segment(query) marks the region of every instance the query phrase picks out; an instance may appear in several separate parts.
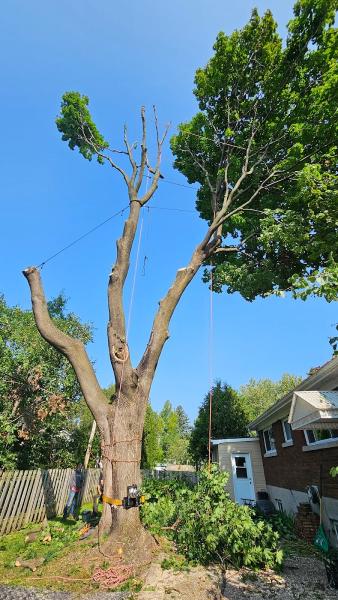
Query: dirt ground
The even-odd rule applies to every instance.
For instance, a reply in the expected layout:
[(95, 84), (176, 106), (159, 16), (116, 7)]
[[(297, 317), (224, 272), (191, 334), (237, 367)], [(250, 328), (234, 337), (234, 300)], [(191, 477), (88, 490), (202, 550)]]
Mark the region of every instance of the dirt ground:
[(281, 600), (338, 600), (338, 590), (329, 589), (324, 566), (317, 558), (295, 557), (286, 561), (283, 574), (277, 576), (273, 571), (255, 573), (245, 570), (237, 571), (228, 569), (224, 578), (218, 569), (193, 568), (188, 572), (180, 572), (176, 573), (171, 570), (162, 570), (160, 564), (152, 564), (149, 570), (142, 590), (137, 596), (137, 600)]

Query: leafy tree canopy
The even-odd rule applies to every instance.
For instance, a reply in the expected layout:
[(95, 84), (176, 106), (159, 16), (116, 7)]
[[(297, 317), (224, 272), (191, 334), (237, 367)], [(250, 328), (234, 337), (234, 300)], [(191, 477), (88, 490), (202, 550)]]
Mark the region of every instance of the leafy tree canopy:
[[(212, 406), (211, 437), (214, 439), (220, 439), (230, 437), (248, 436), (248, 419), (243, 409), (238, 395), (235, 390), (226, 384), (218, 380), (212, 389)], [(208, 458), (209, 420), (209, 408), (210, 394), (208, 393), (205, 397), (199, 410), (198, 415), (193, 427), (190, 439), (190, 452), (196, 464)]]
[[(8, 306), (3, 296), (0, 299), (0, 358), (1, 368), (0, 391), (0, 468), (26, 468), (60, 466), (67, 466), (76, 462), (70, 449), (71, 432), (74, 428), (74, 407), (78, 405), (80, 397), (80, 388), (72, 368), (66, 359), (42, 339), (36, 328), (32, 312)], [(81, 323), (75, 314), (66, 312), (66, 299), (62, 296), (58, 296), (48, 304), (51, 317), (61, 330), (87, 343), (92, 339), (91, 326)]]
[[(229, 293), (237, 291), (248, 301), (260, 296), (292, 290), (293, 294), (304, 299), (311, 294), (322, 296), (330, 301), (338, 298), (338, 200), (336, 183), (338, 47), (337, 32), (333, 26), (338, 0), (300, 0), (295, 3), (294, 19), (289, 22), (287, 39), (284, 47), (270, 10), (261, 17), (255, 9), (247, 26), (229, 35), (219, 33), (214, 46), (214, 54), (205, 67), (196, 71), (194, 91), (200, 110), (190, 121), (180, 125), (179, 132), (171, 141), (176, 167), (193, 183), (200, 183), (196, 204), (201, 216), (210, 223), (214, 213), (223, 206), (227, 216), (217, 233), (222, 235), (223, 245), (209, 262), (212, 266), (214, 290), (221, 291), (224, 285)], [(203, 276), (206, 281), (211, 280), (209, 271)]]
[(269, 379), (262, 379), (258, 380), (252, 379), (247, 384), (240, 387), (239, 392), (241, 405), (249, 422), (253, 421), (273, 404), (297, 386), (302, 381), (301, 377), (285, 373), (279, 381), (273, 381)]
[(65, 93), (62, 98), (61, 109), (61, 114), (56, 120), (57, 129), (62, 133), (62, 140), (67, 141), (70, 148), (73, 150), (77, 147), (84, 158), (91, 160), (94, 154), (100, 164), (104, 164), (104, 160), (99, 154), (109, 146), (98, 130), (88, 110), (89, 98), (74, 91)]

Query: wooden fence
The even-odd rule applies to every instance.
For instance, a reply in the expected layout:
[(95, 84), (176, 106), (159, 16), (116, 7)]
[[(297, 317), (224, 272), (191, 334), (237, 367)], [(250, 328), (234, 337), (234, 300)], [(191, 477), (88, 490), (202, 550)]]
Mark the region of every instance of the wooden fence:
[[(0, 472), (0, 534), (5, 534), (22, 528), (29, 523), (40, 522), (46, 519), (62, 514), (69, 493), (70, 481), (73, 471), (72, 469), (50, 469), (48, 470), (38, 470), (8, 471)], [(99, 480), (99, 469), (86, 469), (81, 503), (90, 502)]]
[[(0, 535), (21, 529), (29, 523), (41, 522), (46, 518), (50, 518), (61, 515), (69, 493), (70, 481), (73, 471), (72, 469), (51, 469), (47, 470), (21, 470), (0, 472)], [(83, 490), (81, 497), (81, 503), (91, 502), (99, 480), (99, 469), (86, 469)], [(179, 478), (193, 483), (197, 483), (197, 473), (191, 472), (144, 470), (141, 476), (162, 479)]]

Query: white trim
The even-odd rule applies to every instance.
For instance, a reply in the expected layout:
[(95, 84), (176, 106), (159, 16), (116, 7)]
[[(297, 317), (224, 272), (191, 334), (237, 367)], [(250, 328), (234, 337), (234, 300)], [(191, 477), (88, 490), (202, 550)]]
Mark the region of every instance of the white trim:
[(245, 465), (247, 476), (245, 479), (249, 485), (252, 498), (249, 499), (255, 500), (256, 498), (253, 470), (251, 455), (249, 452), (241, 452), (233, 451), (231, 453), (232, 475), (232, 481), (234, 493), (235, 501), (240, 504), (241, 497), (238, 497), (238, 489), (236, 486), (237, 481), (240, 482), (245, 480), (237, 478), (236, 465), (236, 457), (245, 457)]
[(282, 442), (282, 447), (285, 448), (293, 446), (294, 444), (293, 440), (288, 440), (290, 441), (287, 441), (283, 443)]
[(250, 442), (254, 442), (259, 441), (259, 437), (244, 437), (242, 438), (233, 438), (219, 439), (211, 440), (211, 444), (213, 445), (217, 445), (225, 443), (231, 443)]
[(250, 429), (263, 429), (265, 423), (274, 422), (279, 419), (275, 419), (274, 416), (277, 412), (287, 407), (288, 403), (291, 403), (294, 391), (320, 389), (328, 385), (329, 389), (337, 386), (338, 364), (338, 356), (333, 358), (323, 365), (319, 370), (302, 381), (300, 385), (283, 397), (257, 418), (249, 424)]
[[(288, 422), (288, 418), (287, 417), (281, 420), (285, 443), (288, 443), (286, 444), (290, 445), (290, 441), (293, 445), (293, 439), (291, 426), (290, 425), (291, 439), (287, 437), (285, 425), (285, 422)], [(284, 447), (285, 447), (283, 443), (282, 445)]]
[(322, 440), (312, 443), (309, 445), (303, 446), (302, 450), (305, 452), (309, 451), (320, 450), (329, 448), (334, 447), (338, 447), (338, 438), (329, 438), (331, 439)]
[[(265, 451), (265, 455), (269, 455), (272, 453), (277, 453), (275, 442), (273, 435), (272, 425), (268, 428), (263, 430), (263, 439)], [(265, 433), (267, 433), (268, 434), (270, 449), (267, 448)]]
[[(313, 442), (311, 442), (309, 441), (308, 430), (306, 429), (305, 428), (304, 433), (305, 439), (308, 446), (321, 445), (326, 444), (324, 443), (331, 442), (331, 443), (334, 441), (338, 442), (338, 436), (337, 436), (326, 438), (322, 440), (317, 440)], [(327, 430), (330, 430), (330, 428), (327, 428)], [(315, 430), (310, 430), (313, 431), (317, 431)]]
[(277, 456), (277, 450), (275, 449), (276, 450), (271, 450), (264, 453), (264, 457), (268, 457)]

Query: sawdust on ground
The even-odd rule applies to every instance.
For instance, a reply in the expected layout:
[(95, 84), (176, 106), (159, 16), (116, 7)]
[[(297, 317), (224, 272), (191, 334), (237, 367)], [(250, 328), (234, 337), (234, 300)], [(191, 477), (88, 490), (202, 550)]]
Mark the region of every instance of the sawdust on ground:
[(162, 570), (160, 563), (153, 563), (146, 576), (142, 591), (137, 596), (137, 600), (300, 600), (338, 600), (338, 590), (329, 589), (324, 566), (317, 558), (295, 557), (287, 560), (282, 574), (278, 575), (272, 571), (260, 571), (256, 573), (245, 569), (239, 571), (228, 569), (224, 578), (219, 568), (206, 568), (199, 567), (193, 568), (188, 572), (175, 572), (171, 570)]

